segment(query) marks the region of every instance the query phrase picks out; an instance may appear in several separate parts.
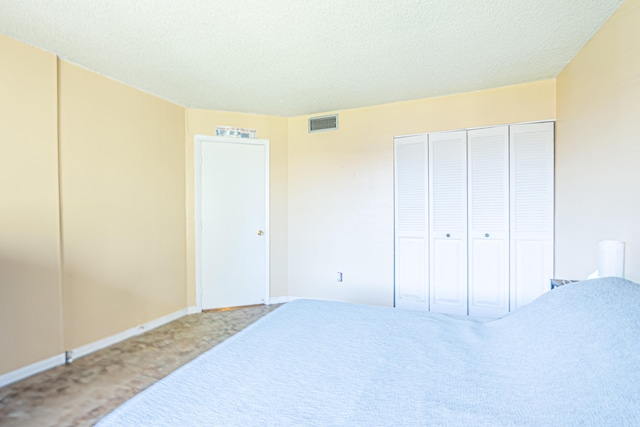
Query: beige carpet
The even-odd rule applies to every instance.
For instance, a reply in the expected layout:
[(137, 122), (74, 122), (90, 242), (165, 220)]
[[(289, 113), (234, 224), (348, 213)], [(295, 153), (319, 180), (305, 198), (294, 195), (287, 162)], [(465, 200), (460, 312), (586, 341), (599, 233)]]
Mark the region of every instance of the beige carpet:
[(279, 306), (267, 306), (255, 306), (231, 310), (193, 314), (182, 318), (163, 326), (100, 351), (75, 360), (72, 364), (58, 367), (0, 389), (0, 425), (21, 427), (40, 426), (91, 426), (102, 417), (134, 395), (166, 375), (245, 327)]

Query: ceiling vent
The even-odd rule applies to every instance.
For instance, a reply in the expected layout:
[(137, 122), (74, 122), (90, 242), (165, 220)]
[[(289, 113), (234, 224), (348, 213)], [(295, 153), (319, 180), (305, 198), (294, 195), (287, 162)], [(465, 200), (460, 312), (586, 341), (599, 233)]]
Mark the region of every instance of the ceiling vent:
[(326, 116), (310, 117), (308, 120), (308, 131), (309, 133), (325, 131), (336, 130), (338, 127), (338, 115), (336, 114), (334, 115)]

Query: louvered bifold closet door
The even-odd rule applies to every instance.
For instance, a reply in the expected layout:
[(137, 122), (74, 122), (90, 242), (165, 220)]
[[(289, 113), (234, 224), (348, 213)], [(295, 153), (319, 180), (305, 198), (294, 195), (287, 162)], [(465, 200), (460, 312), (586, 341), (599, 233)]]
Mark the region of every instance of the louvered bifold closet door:
[(430, 311), (461, 315), (467, 315), (467, 188), (466, 131), (429, 133), (429, 150), (430, 262)]
[(395, 230), (395, 307), (419, 310), (428, 310), (428, 226), (427, 213), (428, 207), (427, 198), (428, 180), (427, 167), (427, 135), (416, 135), (415, 136), (399, 137), (394, 138), (394, 164)]
[(511, 209), (510, 240), (511, 312), (530, 302), (549, 289), (549, 279), (553, 277), (554, 168), (554, 127), (552, 122), (517, 125), (510, 126), (510, 205)]
[(509, 312), (509, 126), (502, 126), (468, 131), (468, 251), (469, 315), (483, 317), (498, 317)]

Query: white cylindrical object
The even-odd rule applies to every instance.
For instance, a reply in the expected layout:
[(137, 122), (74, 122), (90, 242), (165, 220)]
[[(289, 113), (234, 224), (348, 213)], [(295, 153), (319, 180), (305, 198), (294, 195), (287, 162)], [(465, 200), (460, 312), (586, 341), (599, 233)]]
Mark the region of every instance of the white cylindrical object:
[(598, 272), (600, 277), (624, 277), (624, 242), (613, 240), (603, 240), (598, 242)]

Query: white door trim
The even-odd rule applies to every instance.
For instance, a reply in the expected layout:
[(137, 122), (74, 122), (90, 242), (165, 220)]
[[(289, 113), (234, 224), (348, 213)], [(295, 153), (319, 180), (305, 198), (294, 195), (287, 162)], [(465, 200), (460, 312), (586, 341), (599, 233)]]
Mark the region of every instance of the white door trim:
[(195, 234), (196, 252), (195, 256), (196, 272), (196, 304), (199, 309), (202, 309), (202, 296), (203, 294), (201, 253), (202, 255), (202, 220), (201, 216), (202, 204), (201, 194), (202, 182), (202, 145), (205, 143), (232, 143), (241, 144), (260, 145), (265, 147), (265, 228), (264, 232), (265, 252), (265, 293), (264, 300), (265, 304), (269, 304), (270, 292), (270, 244), (269, 191), (270, 185), (269, 180), (270, 172), (269, 168), (270, 160), (270, 151), (269, 140), (242, 138), (223, 137), (202, 135), (195, 135), (194, 140), (194, 164), (195, 178), (194, 182), (195, 222)]

